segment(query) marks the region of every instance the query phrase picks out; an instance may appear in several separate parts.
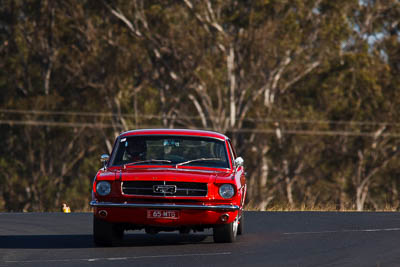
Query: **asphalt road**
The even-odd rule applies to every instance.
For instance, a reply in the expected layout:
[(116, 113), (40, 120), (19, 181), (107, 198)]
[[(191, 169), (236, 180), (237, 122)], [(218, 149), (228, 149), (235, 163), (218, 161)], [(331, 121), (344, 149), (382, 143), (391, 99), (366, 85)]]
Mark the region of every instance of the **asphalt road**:
[(235, 244), (215, 244), (212, 240), (211, 232), (183, 235), (176, 233), (161, 233), (157, 235), (148, 235), (142, 232), (127, 232), (126, 239), (120, 247), (95, 247), (92, 242), (92, 215), (88, 213), (0, 213), (0, 266), (139, 266), (288, 266), (400, 266), (400, 213), (352, 213), (318, 212), (246, 212), (245, 234), (239, 237)]

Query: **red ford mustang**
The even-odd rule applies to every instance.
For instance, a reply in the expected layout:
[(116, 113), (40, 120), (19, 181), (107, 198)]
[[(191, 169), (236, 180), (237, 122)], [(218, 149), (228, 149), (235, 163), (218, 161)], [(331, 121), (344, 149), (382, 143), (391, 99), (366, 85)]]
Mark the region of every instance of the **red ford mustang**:
[(230, 140), (224, 135), (210, 131), (164, 129), (136, 130), (123, 133), (116, 139), (111, 156), (102, 155), (101, 159), (104, 163), (104, 167), (98, 171), (93, 184), (92, 200), (90, 204), (94, 209), (93, 234), (96, 245), (112, 245), (121, 241), (125, 230), (139, 230), (144, 229), (148, 233), (157, 233), (161, 231), (173, 231), (177, 230), (181, 233), (187, 233), (191, 231), (203, 231), (208, 228), (213, 228), (213, 237), (215, 242), (234, 242), (237, 234), (242, 234), (244, 221), (243, 210), (246, 193), (246, 182), (242, 158), (237, 156)]

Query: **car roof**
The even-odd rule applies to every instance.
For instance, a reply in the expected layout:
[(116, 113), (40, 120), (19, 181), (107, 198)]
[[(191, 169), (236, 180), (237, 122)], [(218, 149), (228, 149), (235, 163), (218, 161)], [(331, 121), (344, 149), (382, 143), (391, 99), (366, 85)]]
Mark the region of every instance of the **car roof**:
[(172, 135), (193, 136), (206, 137), (219, 139), (221, 140), (225, 140), (229, 139), (228, 137), (222, 134), (216, 132), (210, 131), (201, 130), (185, 129), (141, 129), (137, 130), (132, 130), (124, 132), (120, 134), (120, 137), (123, 137), (137, 135)]

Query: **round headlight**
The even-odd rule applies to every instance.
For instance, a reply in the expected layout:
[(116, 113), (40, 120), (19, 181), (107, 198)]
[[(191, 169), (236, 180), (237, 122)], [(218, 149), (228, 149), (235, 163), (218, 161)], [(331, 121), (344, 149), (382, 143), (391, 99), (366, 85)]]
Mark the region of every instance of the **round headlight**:
[(108, 195), (111, 191), (111, 186), (109, 182), (105, 181), (101, 181), (97, 183), (96, 188), (97, 193), (102, 196)]
[(235, 193), (234, 187), (230, 184), (224, 184), (219, 187), (219, 192), (220, 196), (226, 199), (233, 197)]

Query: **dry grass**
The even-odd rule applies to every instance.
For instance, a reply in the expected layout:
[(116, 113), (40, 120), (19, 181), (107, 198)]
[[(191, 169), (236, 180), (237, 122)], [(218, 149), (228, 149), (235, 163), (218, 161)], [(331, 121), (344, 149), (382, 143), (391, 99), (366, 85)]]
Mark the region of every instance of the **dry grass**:
[[(273, 211), (286, 212), (303, 211), (326, 212), (357, 212), (357, 210), (353, 204), (353, 208), (346, 208), (342, 209), (335, 204), (315, 205), (310, 206), (303, 204), (299, 206), (292, 207), (287, 204), (279, 204), (267, 207), (265, 210), (261, 210), (260, 208), (250, 204), (246, 206), (246, 210), (251, 211)], [(398, 212), (399, 208), (388, 205), (384, 205), (386, 206), (382, 208), (372, 209), (365, 208), (362, 212)]]

